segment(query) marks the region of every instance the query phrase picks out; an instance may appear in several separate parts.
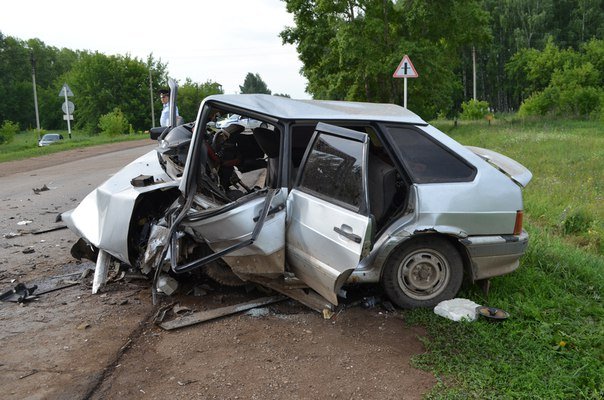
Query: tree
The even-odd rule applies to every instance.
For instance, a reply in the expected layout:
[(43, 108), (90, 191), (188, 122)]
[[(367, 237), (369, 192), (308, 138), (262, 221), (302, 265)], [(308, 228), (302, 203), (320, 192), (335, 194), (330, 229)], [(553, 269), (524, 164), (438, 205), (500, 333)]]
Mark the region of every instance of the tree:
[[(120, 108), (124, 116), (133, 126), (137, 130), (147, 129), (152, 125), (149, 98), (149, 66), (153, 70), (152, 79), (162, 79), (165, 75), (165, 65), (160, 62), (144, 61), (128, 56), (109, 56), (97, 52), (82, 54), (69, 73), (64, 78), (70, 85), (74, 94), (73, 102), (77, 105), (74, 114), (76, 127), (84, 128), (96, 133), (100, 116), (109, 113), (116, 107)], [(161, 82), (155, 82), (154, 87), (160, 87)]]
[(604, 40), (594, 40), (583, 45), (578, 52), (572, 49), (560, 50), (554, 43), (549, 43), (543, 51), (533, 50), (528, 57), (524, 57), (518, 64), (522, 66), (522, 70), (528, 77), (528, 83), (533, 85), (533, 90), (530, 95), (522, 104), (519, 111), (520, 115), (540, 115), (551, 114), (569, 117), (597, 117), (603, 108), (604, 94)]
[(5, 37), (0, 31), (0, 90), (3, 95), (0, 101), (0, 120), (8, 119), (17, 123), (23, 128), (35, 126), (35, 117), (32, 80), (32, 57), (35, 63), (36, 80), (41, 126), (53, 129), (62, 124), (61, 102), (58, 96), (60, 85), (57, 87), (55, 83), (61, 75), (68, 71), (79, 56), (79, 53), (66, 49), (59, 49), (46, 45), (38, 39), (31, 39), (26, 42), (12, 37)]
[(194, 82), (189, 78), (187, 78), (182, 86), (179, 87), (177, 100), (179, 112), (179, 115), (182, 116), (185, 121), (191, 121), (196, 118), (201, 102), (205, 97), (215, 94), (223, 94), (223, 86), (216, 82), (210, 81), (209, 80), (201, 84)]
[(455, 94), (461, 90), (460, 80), (455, 73), (460, 63), (460, 54), (463, 48), (488, 41), (488, 14), (482, 9), (478, 0), (443, 0), (436, 8), (433, 2), (425, 0), (400, 0), (395, 2), (384, 0), (339, 0), (330, 2), (309, 0), (286, 0), (287, 10), (294, 15), (295, 26), (284, 29), (280, 34), (284, 43), (295, 44), (303, 65), (302, 73), (309, 80), (307, 91), (317, 98), (403, 103), (403, 81), (392, 79), (392, 74), (404, 54), (409, 54), (422, 77), (409, 83), (409, 103), (412, 109), (427, 118), (434, 116), (441, 110), (448, 110), (452, 107)]
[(267, 94), (271, 94), (271, 90), (269, 90), (266, 84), (262, 79), (258, 73), (254, 74), (252, 73), (248, 73), (245, 78), (243, 86), (239, 86), (241, 94), (249, 94), (256, 93)]

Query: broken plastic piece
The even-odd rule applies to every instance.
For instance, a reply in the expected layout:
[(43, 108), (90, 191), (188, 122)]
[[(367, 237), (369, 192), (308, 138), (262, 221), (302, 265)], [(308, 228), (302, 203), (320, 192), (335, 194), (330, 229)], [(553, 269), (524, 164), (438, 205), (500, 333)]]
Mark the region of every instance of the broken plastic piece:
[(501, 309), (492, 307), (484, 306), (480, 306), (476, 308), (477, 314), (491, 321), (495, 321), (497, 322), (505, 320), (509, 317), (509, 313)]
[(47, 191), (51, 189), (45, 184), (44, 183), (43, 187), (39, 188), (32, 188), (34, 194), (39, 195), (39, 193), (43, 191)]
[(439, 303), (434, 309), (435, 314), (454, 321), (459, 321), (463, 320), (468, 321), (475, 321), (477, 318), (477, 314), (476, 310), (480, 305), (470, 300), (461, 298), (455, 298), (457, 299), (446, 300)]
[(137, 187), (142, 187), (152, 185), (154, 184), (154, 177), (151, 175), (142, 175), (142, 174), (132, 179), (131, 182), (132, 186)]
[(163, 274), (158, 278), (157, 285), (157, 290), (167, 295), (172, 295), (178, 288), (178, 283), (175, 279), (168, 275)]
[(19, 283), (12, 289), (1, 294), (0, 299), (2, 301), (21, 303), (32, 300), (37, 299), (38, 295), (33, 295), (33, 293), (38, 287), (37, 285), (33, 285), (33, 286), (29, 288), (23, 283)]
[(95, 272), (93, 281), (92, 294), (96, 294), (101, 287), (107, 282), (108, 271), (111, 259), (111, 255), (103, 250), (99, 250), (95, 268)]

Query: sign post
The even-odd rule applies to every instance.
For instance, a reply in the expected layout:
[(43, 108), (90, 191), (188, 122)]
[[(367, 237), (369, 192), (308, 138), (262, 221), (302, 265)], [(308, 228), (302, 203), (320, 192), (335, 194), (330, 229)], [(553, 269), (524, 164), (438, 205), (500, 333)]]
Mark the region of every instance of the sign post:
[(416, 70), (408, 56), (409, 55), (404, 55), (404, 56), (400, 63), (396, 69), (393, 75), (394, 78), (404, 78), (404, 108), (407, 108), (407, 78), (417, 78), (418, 74)]
[(69, 139), (71, 139), (71, 127), (70, 120), (74, 119), (71, 115), (73, 113), (74, 107), (73, 103), (68, 100), (68, 96), (69, 97), (73, 96), (73, 93), (67, 84), (65, 82), (59, 94), (59, 97), (64, 97), (64, 103), (62, 106), (63, 111), (67, 114), (63, 117), (67, 122)]

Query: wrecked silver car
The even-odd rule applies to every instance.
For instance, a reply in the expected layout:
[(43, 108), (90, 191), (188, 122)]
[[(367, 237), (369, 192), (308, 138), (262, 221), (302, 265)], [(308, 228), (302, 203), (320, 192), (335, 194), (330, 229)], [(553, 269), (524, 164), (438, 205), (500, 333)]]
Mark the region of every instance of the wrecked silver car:
[[(246, 95), (213, 95), (203, 101), (196, 122), (168, 128), (160, 134), (158, 149), (135, 160), (87, 196), (77, 208), (61, 215), (68, 226), (82, 238), (74, 247), (72, 254), (96, 259), (94, 291), (104, 282), (111, 259), (116, 259), (154, 277), (153, 289), (170, 294), (179, 280), (188, 279), (192, 272), (203, 272), (220, 283), (232, 285), (253, 281), (296, 299), (317, 310), (334, 308), (345, 284), (380, 283), (388, 297), (399, 307), (428, 307), (455, 296), (465, 277), (475, 283), (516, 270), (529, 240), (522, 227), (523, 207), (521, 190), (533, 175), (517, 162), (493, 151), (463, 146), (399, 105), (332, 101), (297, 100), (269, 95)], [(238, 114), (264, 123), (250, 131), (236, 124), (218, 130), (208, 123), (218, 114)]]

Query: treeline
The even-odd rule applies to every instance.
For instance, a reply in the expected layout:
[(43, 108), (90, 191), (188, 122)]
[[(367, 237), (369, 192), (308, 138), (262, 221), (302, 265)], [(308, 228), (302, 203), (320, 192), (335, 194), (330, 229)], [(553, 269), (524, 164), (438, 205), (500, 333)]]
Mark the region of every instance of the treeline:
[(402, 105), (403, 85), (402, 79), (393, 79), (391, 75), (405, 53), (409, 55), (420, 75), (418, 79), (409, 80), (409, 107), (427, 119), (442, 115), (454, 116), (462, 109), (461, 104), (473, 97), (473, 56), (476, 61), (477, 99), (485, 101), (496, 111), (518, 111), (522, 106), (524, 114), (553, 114), (586, 117), (601, 115), (604, 104), (604, 42), (604, 0), (441, 0), (437, 2), (426, 0), (285, 0), (288, 11), (294, 15), (295, 26), (287, 28), (280, 34), (284, 42), (296, 45), (303, 67), (302, 72), (309, 82), (308, 90), (316, 98), (395, 102)]
[[(0, 92), (2, 96), (0, 103), (0, 124), (7, 120), (19, 125), (21, 129), (36, 128), (32, 74), (32, 66), (35, 72), (40, 124), (43, 129), (65, 129), (61, 108), (64, 98), (58, 95), (64, 83), (68, 83), (75, 96), (70, 99), (75, 104), (74, 119), (74, 128), (85, 130), (92, 134), (98, 133), (100, 116), (118, 111), (134, 130), (146, 130), (153, 126), (151, 108), (153, 101), (155, 113), (155, 125), (159, 125), (161, 106), (157, 92), (160, 87), (167, 87), (167, 65), (149, 55), (146, 61), (126, 55), (109, 56), (99, 53), (48, 46), (38, 39), (24, 40), (3, 35), (0, 31)], [(222, 93), (222, 86), (215, 82), (196, 83), (188, 78), (179, 88), (179, 112), (187, 121), (195, 119), (201, 99), (211, 94)]]

